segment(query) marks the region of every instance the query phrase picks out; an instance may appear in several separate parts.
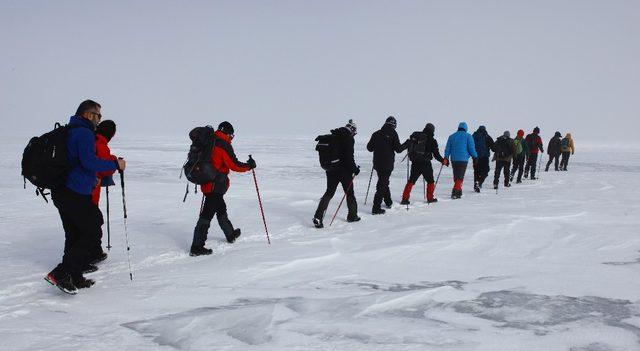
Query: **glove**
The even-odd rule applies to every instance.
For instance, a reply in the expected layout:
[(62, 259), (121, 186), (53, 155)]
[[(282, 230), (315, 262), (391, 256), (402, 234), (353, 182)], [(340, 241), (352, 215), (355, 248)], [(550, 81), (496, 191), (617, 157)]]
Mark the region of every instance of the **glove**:
[(358, 167), (353, 171), (354, 175), (357, 175), (355, 176), (359, 175), (360, 171), (360, 166), (356, 166)]
[(442, 164), (448, 167), (449, 165), (449, 160), (446, 158), (444, 158)]
[(257, 167), (256, 162), (253, 158), (248, 158), (250, 159), (246, 162), (250, 168), (251, 169), (255, 169)]

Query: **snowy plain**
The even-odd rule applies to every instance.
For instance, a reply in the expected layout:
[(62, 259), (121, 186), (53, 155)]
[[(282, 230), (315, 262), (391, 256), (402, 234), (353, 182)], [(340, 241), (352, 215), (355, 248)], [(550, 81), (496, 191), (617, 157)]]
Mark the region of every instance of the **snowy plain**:
[[(414, 188), (410, 210), (398, 204), (407, 171), (399, 155), (391, 182), (394, 206), (385, 216), (371, 216), (370, 200), (363, 206), (371, 162), (363, 144), (368, 135), (358, 135), (357, 160), (363, 169), (355, 184), (362, 222), (350, 224), (345, 221), (347, 209), (343, 207), (332, 227), (317, 231), (310, 220), (326, 184), (318, 163), (312, 138), (250, 138), (239, 135), (233, 143), (241, 160), (251, 153), (259, 164), (256, 170), (267, 217), (272, 245), (267, 245), (251, 173), (231, 175), (232, 186), (226, 197), (230, 219), (243, 233), (235, 244), (226, 243), (214, 220), (207, 245), (215, 251), (212, 256), (191, 258), (188, 251), (202, 196), (191, 188), (186, 203), (182, 203), (186, 182), (177, 178), (189, 144), (186, 136), (133, 138), (116, 136), (111, 149), (129, 160), (126, 175), (129, 237), (134, 281), (129, 281), (119, 187), (111, 190), (112, 250), (98, 272), (88, 275), (98, 283), (74, 296), (65, 295), (42, 279), (60, 261), (64, 237), (55, 208), (36, 197), (30, 183), (24, 191), (19, 165), (24, 138), (8, 137), (0, 151), (0, 338), (3, 350), (549, 350), (640, 350), (640, 206), (636, 200), (640, 183), (640, 150), (581, 146), (570, 162), (570, 171), (542, 173), (540, 180), (476, 195), (472, 190), (472, 171), (468, 171), (462, 200), (450, 200), (451, 170), (444, 168), (436, 193), (440, 203), (424, 204), (420, 187)], [(333, 213), (340, 199), (339, 190), (327, 211)]]

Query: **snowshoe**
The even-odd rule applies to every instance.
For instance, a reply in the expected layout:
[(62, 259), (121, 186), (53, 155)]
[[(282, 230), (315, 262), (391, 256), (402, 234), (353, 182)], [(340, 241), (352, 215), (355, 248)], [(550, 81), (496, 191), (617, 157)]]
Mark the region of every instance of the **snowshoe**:
[(98, 269), (98, 267), (96, 265), (92, 264), (87, 264), (82, 268), (81, 273), (84, 274), (96, 272)]
[(357, 222), (361, 220), (362, 219), (358, 216), (357, 215), (353, 216), (348, 216), (347, 218), (347, 222), (351, 223), (352, 222)]
[(322, 219), (314, 218), (313, 217), (313, 221), (314, 227), (320, 229), (324, 227)]
[(77, 294), (78, 291), (72, 280), (70, 276), (68, 275), (63, 278), (57, 279), (53, 273), (49, 273), (44, 279), (51, 284), (57, 287), (62, 291), (68, 294), (73, 295)]
[(386, 211), (384, 209), (380, 208), (373, 208), (372, 210), (372, 214), (375, 215), (381, 214), (385, 214)]
[(194, 257), (204, 255), (208, 255), (212, 254), (212, 249), (206, 248), (204, 246), (202, 247), (192, 247), (190, 251), (190, 256)]
[(81, 278), (73, 280), (74, 284), (78, 290), (79, 289), (89, 288), (95, 284), (95, 282), (93, 279), (89, 279), (84, 277), (81, 277)]
[(108, 257), (107, 253), (103, 252), (99, 253), (101, 254), (96, 255), (94, 259), (90, 261), (90, 264), (94, 265), (103, 261)]

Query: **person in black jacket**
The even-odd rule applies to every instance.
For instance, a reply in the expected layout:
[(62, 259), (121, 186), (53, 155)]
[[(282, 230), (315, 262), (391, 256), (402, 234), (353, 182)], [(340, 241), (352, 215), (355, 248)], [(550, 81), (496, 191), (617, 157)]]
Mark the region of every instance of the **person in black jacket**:
[(485, 126), (480, 126), (477, 131), (473, 133), (473, 137), (478, 158), (473, 167), (474, 169), (474, 191), (479, 193), (482, 186), (490, 171), (490, 154), (494, 147), (494, 140), (488, 133)]
[(384, 201), (387, 208), (391, 208), (392, 202), (389, 186), (389, 179), (394, 168), (395, 153), (400, 153), (406, 149), (406, 144), (400, 144), (398, 135), (396, 131), (397, 123), (396, 119), (392, 115), (386, 119), (381, 129), (373, 133), (370, 140), (367, 145), (367, 150), (373, 153), (373, 167), (376, 171), (378, 178), (373, 203), (372, 214), (384, 214), (385, 210), (381, 208), (382, 201)]
[(354, 137), (357, 133), (357, 125), (350, 119), (346, 126), (337, 129), (331, 130), (331, 134), (338, 144), (339, 151), (339, 161), (326, 170), (327, 182), (327, 188), (319, 203), (313, 219), (313, 223), (316, 228), (323, 228), (323, 219), (329, 203), (336, 191), (338, 184), (342, 184), (343, 189), (347, 194), (346, 198), (348, 211), (347, 222), (355, 222), (360, 220), (357, 214), (357, 203), (354, 192), (352, 183), (355, 175), (359, 175), (360, 169), (356, 164), (354, 158)]
[(401, 204), (406, 205), (410, 203), (409, 199), (412, 188), (421, 175), (427, 181), (427, 203), (438, 202), (434, 196), (435, 184), (433, 174), (433, 170), (430, 159), (434, 158), (443, 164), (448, 165), (439, 152), (438, 144), (434, 137), (435, 129), (434, 124), (428, 123), (425, 127), (422, 132), (414, 132), (405, 143), (408, 147), (408, 158), (412, 162), (410, 175), (403, 192)]
[(562, 137), (560, 132), (556, 131), (554, 137), (551, 138), (548, 145), (547, 150), (549, 157), (545, 170), (545, 172), (548, 172), (550, 167), (551, 163), (555, 161), (555, 171), (559, 171), (559, 158), (562, 153), (561, 137)]

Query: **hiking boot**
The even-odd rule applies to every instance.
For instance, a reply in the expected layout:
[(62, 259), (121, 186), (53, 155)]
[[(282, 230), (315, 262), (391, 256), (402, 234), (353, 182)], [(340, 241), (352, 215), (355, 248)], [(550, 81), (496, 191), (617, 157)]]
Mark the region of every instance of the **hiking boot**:
[(95, 282), (93, 279), (89, 279), (84, 277), (81, 277), (77, 279), (72, 280), (77, 289), (80, 289), (89, 288), (95, 284)]
[(241, 231), (238, 227), (238, 229), (234, 229), (228, 236), (225, 232), (225, 236), (228, 243), (234, 243), (237, 238), (241, 235)]
[(462, 191), (460, 190), (453, 189), (452, 192), (451, 198), (454, 199), (460, 199), (462, 196)]
[(432, 198), (434, 199), (427, 199), (427, 203), (434, 203), (438, 202), (438, 199), (436, 198)]
[(377, 207), (379, 208), (373, 208), (372, 210), (372, 214), (375, 215), (381, 214), (385, 214), (386, 211), (384, 209)]
[(493, 189), (496, 190), (498, 189), (498, 184), (494, 184)]
[(361, 218), (356, 215), (352, 216), (348, 216), (347, 218), (347, 222), (351, 223), (352, 222), (356, 222), (361, 220)]
[(527, 179), (528, 179), (529, 176), (528, 173), (525, 172), (524, 174), (524, 178)]
[(194, 257), (204, 255), (208, 255), (212, 254), (212, 249), (206, 248), (203, 246), (201, 247), (191, 247), (190, 254), (190, 256)]
[(476, 193), (480, 193), (480, 189), (481, 187), (479, 182), (474, 182), (474, 190)]
[(511, 187), (511, 184), (510, 183), (506, 183), (505, 182), (504, 187), (509, 188), (507, 187)]
[(320, 229), (324, 227), (322, 219), (314, 218), (313, 217), (313, 221), (314, 227)]
[(400, 203), (402, 205), (409, 205), (410, 203), (411, 202), (407, 199), (403, 199)]
[(108, 257), (107, 253), (103, 252), (102, 252), (98, 254), (90, 261), (90, 264), (94, 265), (103, 261)]
[(391, 209), (393, 205), (393, 202), (387, 202), (389, 203), (385, 203), (385, 207), (388, 209)]
[(522, 180), (518, 180), (517, 179), (516, 184), (518, 184), (522, 183)]
[(64, 277), (57, 278), (53, 272), (50, 272), (44, 279), (51, 284), (57, 287), (62, 291), (68, 294), (75, 295), (78, 291), (71, 278), (67, 273)]
[(96, 272), (98, 269), (98, 267), (96, 265), (92, 264), (87, 264), (82, 268), (81, 273), (84, 274)]

